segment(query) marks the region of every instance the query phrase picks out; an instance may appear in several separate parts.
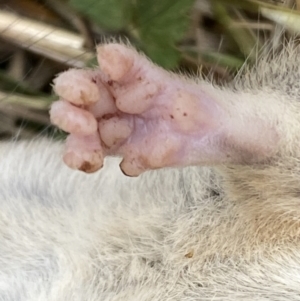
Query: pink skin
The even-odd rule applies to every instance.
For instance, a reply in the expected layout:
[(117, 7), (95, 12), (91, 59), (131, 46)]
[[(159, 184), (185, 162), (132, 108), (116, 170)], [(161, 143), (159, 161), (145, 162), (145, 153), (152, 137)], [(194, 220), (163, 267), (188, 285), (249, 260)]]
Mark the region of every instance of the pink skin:
[(229, 115), (209, 92), (215, 90), (208, 84), (200, 85), (169, 73), (154, 65), (131, 48), (118, 44), (108, 44), (98, 47), (98, 60), (100, 69), (92, 70), (70, 70), (59, 75), (54, 82), (54, 90), (61, 99), (53, 104), (50, 112), (52, 123), (70, 134), (67, 140), (64, 158), (65, 163), (70, 167), (88, 172), (94, 172), (102, 167), (104, 157), (110, 155), (119, 156), (123, 158), (120, 166), (125, 175), (136, 176), (147, 170), (165, 167), (227, 162), (238, 156), (227, 149), (228, 143), (225, 138), (228, 130), (225, 125)]

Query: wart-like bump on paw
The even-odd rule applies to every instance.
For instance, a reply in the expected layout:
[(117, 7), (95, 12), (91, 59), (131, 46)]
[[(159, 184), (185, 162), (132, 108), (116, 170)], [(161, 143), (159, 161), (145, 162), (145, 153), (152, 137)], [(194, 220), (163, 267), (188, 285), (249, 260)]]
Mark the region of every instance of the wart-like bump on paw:
[(117, 44), (111, 44), (109, 45), (102, 45), (97, 48), (98, 56), (97, 56), (100, 68), (111, 80), (115, 81), (119, 81), (123, 79), (125, 75), (129, 72), (133, 65), (134, 59), (132, 54), (133, 50), (127, 48), (121, 45)]

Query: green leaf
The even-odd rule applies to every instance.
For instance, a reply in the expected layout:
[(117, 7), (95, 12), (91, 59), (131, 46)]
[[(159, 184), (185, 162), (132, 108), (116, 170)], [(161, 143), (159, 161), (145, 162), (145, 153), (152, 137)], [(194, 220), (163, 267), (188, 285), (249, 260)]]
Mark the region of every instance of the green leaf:
[(131, 0), (70, 0), (70, 4), (77, 10), (88, 17), (93, 21), (98, 24), (110, 30), (120, 30), (126, 27), (130, 20), (132, 13), (132, 9)]
[(146, 48), (142, 47), (143, 51), (156, 63), (161, 66), (162, 66), (167, 69), (174, 69), (178, 64), (181, 55), (179, 51), (173, 46), (171, 42), (169, 42), (169, 44), (165, 41), (161, 41), (157, 39), (154, 41), (152, 43), (150, 39), (145, 41), (146, 44), (147, 42)]
[(143, 45), (144, 50), (150, 57), (154, 61), (166, 68), (173, 68), (177, 66), (180, 58), (180, 53), (178, 49), (176, 49), (176, 42), (180, 41), (188, 28), (189, 24), (189, 13), (192, 6), (195, 1), (193, 0), (142, 0), (136, 0), (136, 23), (139, 33), (139, 37)]

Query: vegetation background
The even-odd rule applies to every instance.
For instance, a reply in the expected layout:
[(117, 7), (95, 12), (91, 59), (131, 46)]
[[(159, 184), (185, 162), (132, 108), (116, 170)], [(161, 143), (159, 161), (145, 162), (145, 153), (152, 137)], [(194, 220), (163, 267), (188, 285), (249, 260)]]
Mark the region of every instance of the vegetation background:
[(128, 40), (158, 64), (171, 71), (199, 74), (213, 78), (219, 82), (231, 80), (243, 65), (256, 63), (257, 55), (274, 49), (274, 43), (281, 46), (287, 36), (300, 33), (300, 0), (152, 0), (0, 0), (0, 139), (9, 139), (30, 138), (39, 135), (51, 135), (58, 138), (65, 134), (52, 128), (49, 122), (48, 112), (51, 102), (55, 100), (51, 87), (51, 83), (56, 74), (71, 67), (79, 68), (96, 66), (95, 53), (95, 45), (112, 39)]

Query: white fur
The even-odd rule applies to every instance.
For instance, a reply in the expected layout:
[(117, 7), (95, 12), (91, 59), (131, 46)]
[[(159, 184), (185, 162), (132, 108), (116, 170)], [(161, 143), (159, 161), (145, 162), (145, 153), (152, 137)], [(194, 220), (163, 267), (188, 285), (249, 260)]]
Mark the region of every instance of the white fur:
[(59, 161), (61, 150), (60, 144), (41, 141), (7, 146), (1, 157), (0, 194), (0, 300), (135, 300), (139, 301), (148, 300), (300, 300), (300, 251), (297, 237), (282, 237), (278, 240), (258, 239), (259, 229), (254, 233), (254, 226), (238, 215), (239, 207), (224, 196), (211, 169), (193, 167), (179, 170), (164, 170), (147, 173), (138, 178), (128, 178), (122, 175), (117, 167), (118, 159), (109, 159), (100, 174), (88, 175), (70, 170)]

